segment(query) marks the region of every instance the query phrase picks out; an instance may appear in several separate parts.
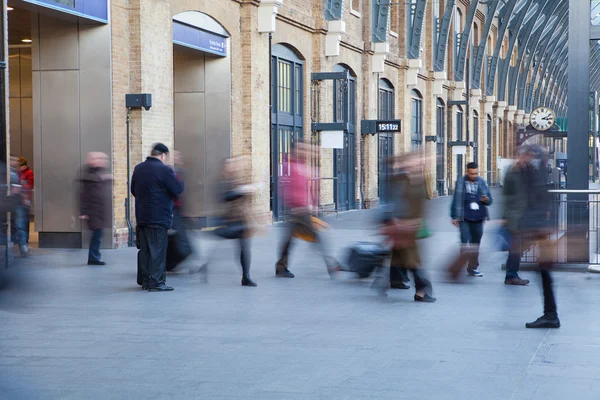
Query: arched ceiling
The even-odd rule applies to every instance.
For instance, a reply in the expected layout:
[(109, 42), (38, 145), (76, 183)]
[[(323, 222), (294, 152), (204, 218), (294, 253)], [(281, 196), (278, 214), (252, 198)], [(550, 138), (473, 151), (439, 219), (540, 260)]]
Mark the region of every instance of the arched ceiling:
[[(468, 4), (459, 0), (408, 0), (409, 23), (406, 34), (410, 41), (409, 49), (419, 49), (425, 19), (430, 14), (422, 12), (425, 6), (434, 7), (434, 23), (438, 27), (434, 40), (434, 71), (444, 71), (448, 65), (447, 59), (454, 59), (453, 74), (449, 78), (455, 81), (463, 81), (467, 78), (466, 65), (470, 66), (470, 83), (472, 88), (482, 89), (484, 93), (528, 113), (540, 105), (552, 106), (559, 115), (565, 116), (567, 111), (567, 83), (569, 16), (568, 18), (569, 0), (471, 0)], [(373, 29), (377, 29), (377, 40), (384, 40), (385, 25), (390, 9), (397, 2), (390, 0), (373, 0), (374, 15), (384, 16), (376, 20)], [(600, 42), (590, 42), (590, 91), (600, 91)], [(600, 0), (590, 0), (590, 20), (593, 25), (600, 25)], [(484, 27), (480, 31), (479, 43), (474, 43), (473, 27), (475, 15), (485, 15)], [(455, 32), (451, 27), (458, 3), (462, 9), (462, 32)], [(493, 44), (494, 49), (487, 49), (489, 36), (494, 29), (500, 38)], [(420, 51), (407, 51), (407, 58), (418, 58)], [(582, 7), (587, 7), (588, 1), (579, 0)], [(325, 0), (331, 6), (335, 0)]]

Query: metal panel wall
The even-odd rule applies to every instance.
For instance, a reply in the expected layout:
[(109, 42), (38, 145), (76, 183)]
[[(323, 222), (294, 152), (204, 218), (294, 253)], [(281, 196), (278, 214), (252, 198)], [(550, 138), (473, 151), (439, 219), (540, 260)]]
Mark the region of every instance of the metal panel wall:
[(75, 232), (80, 231), (80, 223), (78, 217), (77, 191), (73, 190), (79, 177), (80, 160), (79, 135), (79, 73), (76, 69), (71, 71), (41, 71), (41, 106), (42, 162), (38, 175), (42, 179), (43, 191), (42, 214), (42, 230), (54, 232)]
[[(102, 151), (112, 156), (112, 117), (110, 59), (110, 27), (59, 19), (39, 14), (32, 15), (33, 56), (33, 116), (34, 132), (33, 136), (36, 180), (35, 193), (35, 218), (36, 228), (40, 233), (40, 247), (72, 247), (87, 246), (88, 233), (79, 220), (79, 200), (78, 181), (85, 154), (90, 151)], [(112, 247), (112, 229), (106, 232), (105, 247)]]
[(186, 190), (184, 195), (185, 213), (187, 217), (206, 217), (210, 215), (218, 195), (218, 185), (223, 159), (231, 155), (231, 96), (230, 59), (213, 56), (174, 45), (174, 125), (175, 149), (179, 150), (184, 158), (186, 175)]

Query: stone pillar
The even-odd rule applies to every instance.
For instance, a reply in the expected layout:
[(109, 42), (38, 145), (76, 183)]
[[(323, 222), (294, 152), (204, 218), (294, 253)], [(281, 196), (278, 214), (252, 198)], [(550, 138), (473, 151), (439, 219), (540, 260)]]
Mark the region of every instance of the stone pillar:
[[(125, 245), (127, 240), (127, 228), (123, 202), (127, 195), (127, 151), (125, 94), (148, 93), (152, 95), (152, 108), (148, 111), (140, 109), (132, 110), (130, 118), (130, 171), (149, 154), (152, 144), (156, 142), (164, 142), (169, 148), (173, 148), (173, 54), (170, 1), (158, 0), (132, 0), (128, 2), (120, 0), (112, 0), (112, 68), (113, 94), (112, 99), (114, 124), (113, 131), (113, 168), (115, 173), (114, 194), (114, 214), (115, 224), (114, 239), (116, 247)], [(132, 197), (131, 212), (132, 220), (134, 216), (134, 200)], [(166, 29), (156, 29), (157, 25)]]
[(254, 212), (260, 222), (271, 222), (269, 177), (270, 171), (270, 138), (269, 115), (268, 107), (257, 107), (257, 105), (269, 105), (269, 62), (256, 62), (256, 60), (268, 60), (269, 55), (268, 40), (268, 35), (258, 33), (258, 7), (250, 3), (243, 3), (241, 12), (242, 18), (241, 26), (242, 68), (244, 74), (241, 85), (243, 101), (242, 112), (244, 116), (242, 132), (232, 136), (233, 142), (233, 155), (245, 155), (249, 156), (252, 183), (258, 185), (258, 190), (253, 197)]

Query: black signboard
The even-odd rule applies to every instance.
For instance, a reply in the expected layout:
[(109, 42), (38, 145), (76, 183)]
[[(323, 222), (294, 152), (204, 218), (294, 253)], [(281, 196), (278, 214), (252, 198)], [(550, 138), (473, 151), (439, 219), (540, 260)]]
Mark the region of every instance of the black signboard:
[(377, 120), (376, 123), (376, 132), (380, 133), (391, 132), (401, 132), (401, 120)]

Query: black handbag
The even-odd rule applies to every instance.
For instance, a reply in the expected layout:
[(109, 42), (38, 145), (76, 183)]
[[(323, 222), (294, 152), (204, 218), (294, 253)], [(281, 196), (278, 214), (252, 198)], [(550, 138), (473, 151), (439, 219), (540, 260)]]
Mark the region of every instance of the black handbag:
[(214, 233), (218, 236), (225, 239), (238, 239), (242, 238), (246, 230), (246, 226), (244, 222), (240, 221), (235, 221), (233, 222), (228, 222), (221, 226), (215, 229)]

